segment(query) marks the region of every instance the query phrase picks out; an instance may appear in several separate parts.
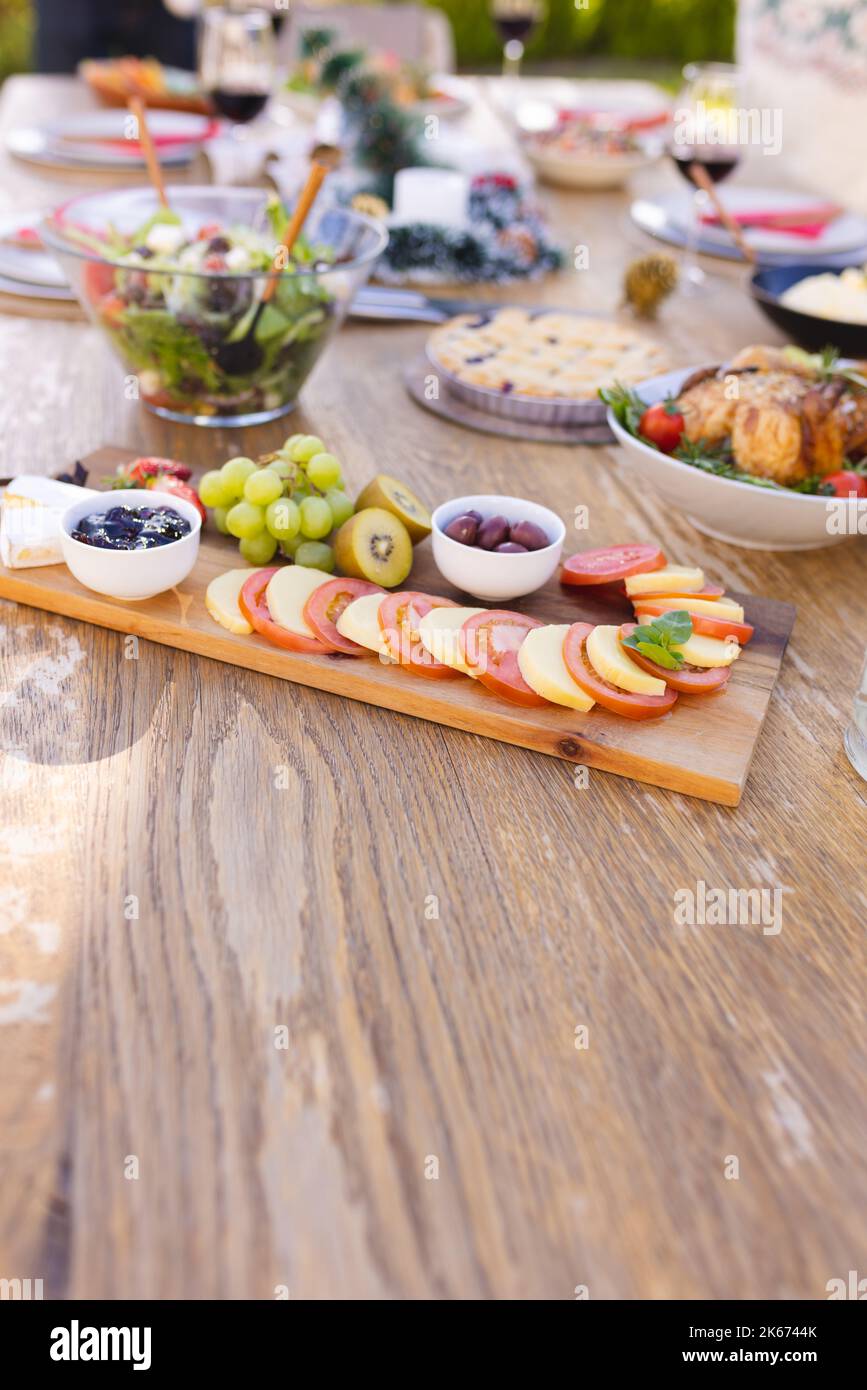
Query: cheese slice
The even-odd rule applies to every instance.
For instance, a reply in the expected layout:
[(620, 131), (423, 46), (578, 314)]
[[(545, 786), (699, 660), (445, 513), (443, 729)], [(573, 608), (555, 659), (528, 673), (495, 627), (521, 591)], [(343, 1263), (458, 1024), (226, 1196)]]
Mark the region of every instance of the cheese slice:
[(60, 518), (70, 506), (84, 497), (97, 495), (96, 491), (38, 475), (21, 475), (8, 484), (0, 502), (0, 562), (11, 569), (63, 563), (60, 543)]

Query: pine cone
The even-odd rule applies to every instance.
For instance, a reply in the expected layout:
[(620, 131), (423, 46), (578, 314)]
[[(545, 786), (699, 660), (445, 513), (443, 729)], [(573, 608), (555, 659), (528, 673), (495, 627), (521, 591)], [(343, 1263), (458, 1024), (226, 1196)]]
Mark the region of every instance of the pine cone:
[(627, 268), (624, 280), (624, 300), (639, 317), (654, 318), (660, 304), (676, 287), (678, 280), (678, 267), (675, 258), (663, 253), (651, 253), (634, 260)]

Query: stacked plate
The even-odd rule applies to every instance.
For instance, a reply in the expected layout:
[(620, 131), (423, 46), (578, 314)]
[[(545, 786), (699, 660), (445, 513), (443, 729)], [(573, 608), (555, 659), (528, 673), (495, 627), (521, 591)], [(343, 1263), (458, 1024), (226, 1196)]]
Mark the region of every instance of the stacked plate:
[[(838, 257), (850, 260), (859, 252), (862, 260), (867, 256), (867, 219), (843, 210), (811, 226), (809, 209), (819, 201), (808, 193), (735, 186), (719, 190), (720, 197), (728, 212), (741, 223), (746, 241), (755, 251), (760, 262), (771, 265), (810, 261), (825, 262)], [(660, 240), (681, 247), (686, 244), (692, 211), (693, 194), (684, 188), (650, 199), (638, 199), (632, 204), (631, 215), (637, 226)], [(744, 259), (726, 229), (714, 222), (700, 225), (697, 249), (703, 254), (736, 260)], [(798, 227), (802, 223), (800, 230), (786, 230), (787, 225)]]
[(0, 293), (21, 298), (75, 304), (75, 297), (58, 264), (42, 247), (35, 229), (42, 220), (42, 214), (34, 209), (22, 212), (0, 214)]
[[(105, 110), (84, 113), (44, 124), (14, 129), (6, 137), (7, 148), (17, 157), (32, 163), (70, 170), (144, 170), (146, 166), (140, 144), (135, 137), (130, 114), (123, 110)], [(201, 145), (218, 132), (218, 122), (206, 116), (186, 112), (150, 111), (148, 121), (160, 163), (170, 167), (182, 166), (190, 162)]]

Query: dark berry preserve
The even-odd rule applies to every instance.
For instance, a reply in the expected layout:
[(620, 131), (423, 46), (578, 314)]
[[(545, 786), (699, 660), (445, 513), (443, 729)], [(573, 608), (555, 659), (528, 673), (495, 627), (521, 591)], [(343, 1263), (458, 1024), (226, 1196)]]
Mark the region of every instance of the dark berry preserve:
[(163, 546), (186, 536), (191, 530), (190, 523), (170, 506), (133, 506), (117, 505), (104, 512), (95, 512), (80, 519), (71, 533), (73, 539), (99, 548), (123, 550), (139, 550)]

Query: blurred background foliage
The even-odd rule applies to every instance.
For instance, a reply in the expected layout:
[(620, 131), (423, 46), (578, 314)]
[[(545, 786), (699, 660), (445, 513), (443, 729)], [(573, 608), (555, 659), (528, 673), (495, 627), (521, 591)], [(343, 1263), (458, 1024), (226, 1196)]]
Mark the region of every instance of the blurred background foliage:
[[(736, 0), (579, 0), (548, 0), (548, 15), (528, 47), (527, 67), (550, 65), (567, 74), (576, 63), (589, 61), (612, 71), (630, 71), (647, 62), (675, 74), (686, 60), (729, 59), (733, 51)], [(488, 0), (424, 0), (448, 13), (454, 30), (460, 68), (468, 69), (495, 68), (500, 61), (501, 45), (488, 16)], [(0, 0), (0, 78), (31, 66), (34, 3), (30, 0)], [(98, 0), (103, 4), (122, 4), (124, 0)]]

